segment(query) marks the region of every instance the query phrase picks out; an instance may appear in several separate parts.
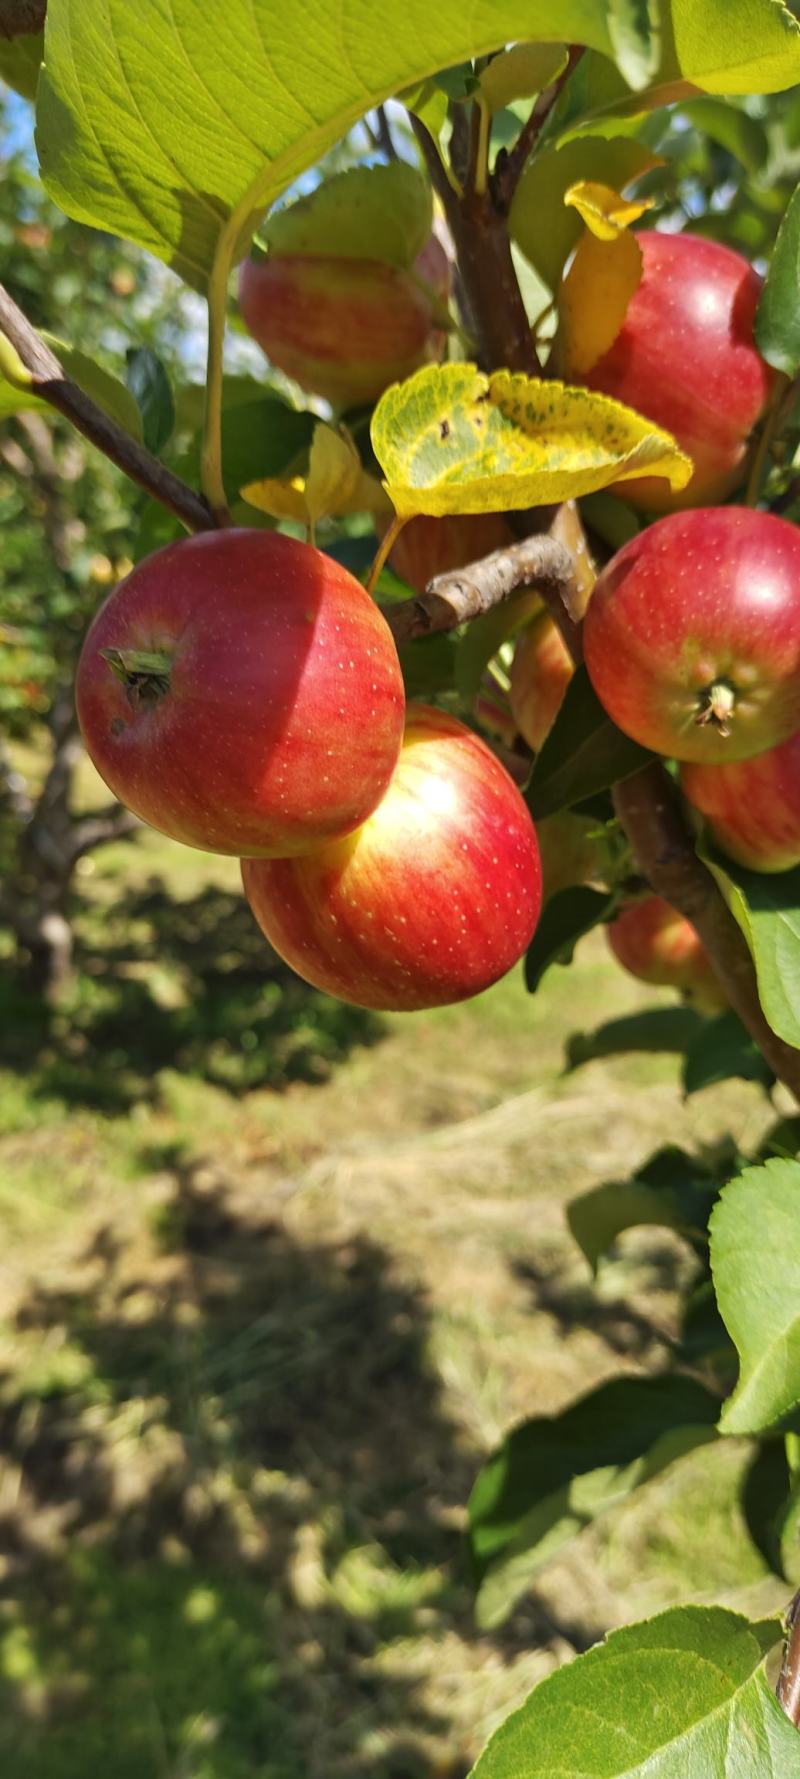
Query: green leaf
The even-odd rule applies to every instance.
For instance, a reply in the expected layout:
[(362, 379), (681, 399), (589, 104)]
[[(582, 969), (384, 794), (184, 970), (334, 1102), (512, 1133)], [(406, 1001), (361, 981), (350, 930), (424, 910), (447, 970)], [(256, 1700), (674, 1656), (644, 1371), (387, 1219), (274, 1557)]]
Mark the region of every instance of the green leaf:
[(408, 700), (432, 698), (455, 687), (458, 640), (450, 633), (405, 643), (399, 647), (398, 653), (404, 681), (406, 696)]
[(772, 257), (756, 315), (755, 336), (760, 351), (770, 364), (790, 377), (794, 377), (800, 368), (800, 187), (793, 194), (779, 228)]
[(709, 1021), (688, 1048), (683, 1070), (683, 1091), (689, 1096), (708, 1086), (732, 1078), (756, 1081), (770, 1088), (776, 1077), (736, 1014), (727, 1012)]
[(523, 42), (515, 44), (492, 59), (480, 75), (479, 84), (481, 96), (492, 113), (519, 100), (531, 97), (541, 92), (560, 76), (567, 66), (568, 54), (564, 45), (535, 42)]
[(717, 1192), (716, 1184), (708, 1176), (704, 1176), (693, 1158), (676, 1149), (669, 1149), (662, 1152), (630, 1179), (622, 1182), (605, 1182), (571, 1201), (567, 1208), (567, 1221), (572, 1234), (593, 1270), (597, 1270), (599, 1260), (627, 1229), (642, 1226), (669, 1227), (696, 1240), (703, 1237)]
[[(66, 374), (110, 416), (133, 437), (141, 442), (143, 436), (141, 416), (136, 401), (122, 382), (81, 351), (43, 330), (41, 336), (58, 358)], [(0, 419), (25, 411), (36, 410), (53, 413), (48, 403), (31, 389), (20, 389), (0, 375)]]
[(44, 46), (44, 35), (40, 33), (18, 37), (10, 41), (0, 38), (0, 78), (23, 97), (31, 101), (35, 99)]
[(524, 593), (502, 602), (467, 625), (458, 642), (456, 672), (456, 687), (464, 704), (471, 705), (478, 693), (485, 670), (504, 642), (513, 635), (530, 618), (533, 602), (530, 594)]
[(528, 1420), (515, 1428), (484, 1466), (468, 1503), (470, 1551), (479, 1588), (477, 1607), (479, 1622), (486, 1627), (500, 1624), (543, 1565), (586, 1526), (688, 1450), (713, 1439), (720, 1401), (695, 1380), (675, 1374), (649, 1378), (625, 1377), (603, 1383), (560, 1414)]
[(671, 1609), (650, 1620), (611, 1633), (605, 1642), (548, 1676), (496, 1732), (474, 1768), (471, 1779), (800, 1779), (800, 1736), (781, 1709), (763, 1672), (764, 1657), (782, 1635), (779, 1620), (752, 1624), (737, 1613), (714, 1607), (689, 1606)]
[(766, 131), (762, 124), (738, 106), (721, 99), (707, 97), (693, 100), (680, 106), (681, 112), (695, 127), (737, 158), (750, 173), (758, 173), (766, 161), (769, 149)]
[(615, 59), (628, 84), (636, 91), (649, 84), (659, 65), (661, 46), (661, 33), (659, 0), (608, 0), (608, 23)]
[(555, 963), (564, 965), (571, 962), (578, 941), (608, 915), (615, 902), (615, 894), (594, 890), (588, 886), (576, 885), (562, 890), (553, 895), (545, 906), (525, 960), (525, 980), (529, 992), (534, 992), (548, 968)]
[(800, 1489), (794, 1480), (788, 1465), (784, 1440), (772, 1440), (761, 1446), (757, 1451), (745, 1477), (742, 1488), (741, 1503), (748, 1530), (755, 1545), (774, 1573), (793, 1585), (798, 1575), (798, 1550), (800, 1546)]
[(800, 81), (800, 27), (783, 0), (701, 0), (671, 0), (671, 14), (677, 65), (685, 78), (708, 92), (733, 96), (786, 90)]
[(712, 1271), (720, 1312), (740, 1357), (740, 1379), (720, 1418), (720, 1430), (728, 1435), (754, 1433), (786, 1422), (800, 1404), (800, 1162), (772, 1159), (760, 1166), (747, 1168), (725, 1189), (714, 1212), (710, 1226)]
[(535, 820), (576, 804), (635, 772), (652, 757), (615, 727), (595, 694), (585, 668), (579, 667), (571, 680), (556, 719), (535, 761), (526, 799)]
[(678, 1005), (653, 1008), (606, 1022), (591, 1033), (576, 1033), (569, 1040), (567, 1046), (567, 1066), (571, 1071), (595, 1059), (634, 1052), (648, 1053), (683, 1052), (695, 1038), (700, 1038), (707, 1023), (693, 1008)]
[(168, 376), (162, 361), (149, 347), (129, 349), (126, 355), (127, 373), (127, 386), (136, 401), (142, 420), (144, 444), (157, 455), (171, 436), (175, 420), (174, 404)]
[(773, 874), (755, 873), (727, 859), (723, 863), (711, 853), (703, 853), (705, 858), (745, 936), (755, 964), (760, 1002), (766, 1019), (777, 1035), (790, 1045), (800, 1049), (800, 868)]
[[(531, 35), (531, 0), (480, 0), (467, 10), (459, 0), (407, 0), (400, 10), (388, 0), (352, 0), (344, 11), (286, 5), (283, 0), (228, 0), (223, 11), (204, 0), (106, 0), (101, 16), (83, 0), (49, 0), (45, 60), (39, 91), (37, 140), (45, 185), (66, 213), (140, 243), (200, 287), (205, 285), (222, 229), (227, 225), (239, 256), (269, 204), (375, 105), (448, 67)], [(536, 37), (543, 41), (586, 41), (605, 54), (611, 49), (603, 5), (597, 0), (536, 0)]]
[(296, 255), (331, 255), (341, 258), (375, 258), (400, 268), (410, 268), (429, 237), (433, 217), (431, 190), (421, 173), (406, 162), (396, 161), (386, 165), (352, 167), (320, 183), (312, 192), (273, 213), (259, 233), (272, 253)]
[(584, 226), (578, 211), (564, 204), (565, 193), (576, 183), (589, 178), (621, 192), (644, 172), (659, 164), (659, 157), (643, 143), (625, 138), (607, 140), (598, 136), (580, 136), (557, 148), (546, 148), (529, 161), (518, 184), (511, 207), (509, 222), (511, 234), (551, 292), (557, 289), (566, 260), (578, 242)]

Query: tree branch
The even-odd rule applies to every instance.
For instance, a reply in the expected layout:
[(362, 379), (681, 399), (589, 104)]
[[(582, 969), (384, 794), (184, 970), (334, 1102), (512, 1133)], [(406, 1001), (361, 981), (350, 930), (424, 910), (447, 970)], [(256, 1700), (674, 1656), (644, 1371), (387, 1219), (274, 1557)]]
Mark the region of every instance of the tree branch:
[(564, 87), (584, 53), (584, 46), (574, 45), (569, 48), (568, 62), (561, 75), (538, 97), (516, 141), (510, 150), (501, 150), (498, 155), (495, 169), (490, 181), (494, 203), (499, 212), (507, 217), (522, 171), (535, 147)]
[(753, 961), (739, 925), (728, 908), (710, 872), (699, 859), (676, 792), (665, 768), (655, 763), (616, 785), (613, 793), (615, 807), (643, 873), (655, 891), (673, 905), (695, 927), (730, 1003), (778, 1077), (800, 1101), (800, 1051), (784, 1043), (770, 1028), (761, 1009)]
[(142, 825), (138, 818), (121, 804), (115, 803), (77, 822), (73, 827), (70, 839), (70, 855), (72, 860), (76, 861), (98, 847), (126, 837), (140, 829)]
[(397, 642), (404, 642), (453, 628), (479, 616), (524, 587), (533, 587), (545, 591), (568, 606), (575, 590), (574, 563), (569, 551), (561, 542), (545, 532), (496, 551), (483, 559), (456, 570), (444, 573), (432, 579), (423, 593), (386, 609), (383, 614)]
[(212, 528), (216, 523), (207, 502), (133, 438), (66, 375), (56, 356), (36, 332), (5, 289), (0, 284), (0, 332), (11, 345), (29, 376), (31, 391), (72, 422), (82, 434), (150, 495), (170, 510), (193, 532)]

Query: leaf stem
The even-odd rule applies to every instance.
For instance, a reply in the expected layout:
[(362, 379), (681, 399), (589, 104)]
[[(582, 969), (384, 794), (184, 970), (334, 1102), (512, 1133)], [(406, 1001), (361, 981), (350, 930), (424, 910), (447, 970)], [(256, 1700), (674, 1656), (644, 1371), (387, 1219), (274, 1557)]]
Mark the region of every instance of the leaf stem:
[(383, 568), (391, 551), (400, 533), (408, 521), (395, 513), (379, 546), (370, 568), (365, 585), (368, 592), (373, 593)]
[(745, 504), (752, 507), (757, 505), (764, 473), (772, 443), (782, 417), (783, 399), (788, 382), (786, 377), (778, 372), (771, 398), (751, 461), (745, 496)]
[(201, 462), (201, 487), (218, 524), (225, 525), (231, 523), (223, 477), (221, 436), (223, 371), (228, 282), (231, 266), (228, 231), (224, 230), (220, 235), (209, 280), (207, 293), (208, 315), (208, 337), (207, 368)]

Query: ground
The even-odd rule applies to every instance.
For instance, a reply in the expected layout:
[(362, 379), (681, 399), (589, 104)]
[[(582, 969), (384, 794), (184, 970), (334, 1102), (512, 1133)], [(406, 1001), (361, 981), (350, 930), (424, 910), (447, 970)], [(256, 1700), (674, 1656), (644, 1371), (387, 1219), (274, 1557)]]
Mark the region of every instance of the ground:
[(49, 1017), (6, 985), (0, 1040), (0, 1405), (8, 1460), (0, 1484), (0, 1672), (5, 1690), (0, 1758), (13, 1779), (78, 1779), (103, 1770), (125, 1779), (459, 1779), (494, 1723), (542, 1676), (616, 1624), (680, 1598), (712, 1598), (760, 1611), (782, 1602), (787, 1589), (768, 1575), (746, 1536), (737, 1495), (748, 1446), (725, 1442), (682, 1462), (582, 1536), (547, 1567), (506, 1626), (478, 1631), (461, 1547), (465, 1500), (483, 1456), (517, 1417), (558, 1410), (605, 1375), (663, 1368), (675, 1330), (676, 1288), (692, 1263), (682, 1244), (658, 1231), (626, 1238), (594, 1282), (565, 1225), (564, 1205), (593, 1182), (624, 1178), (661, 1143), (754, 1145), (773, 1113), (755, 1087), (736, 1082), (683, 1101), (676, 1057), (614, 1055), (565, 1071), (567, 1038), (654, 1000), (618, 972), (594, 938), (531, 999), (517, 974), (468, 1007), (384, 1020), (333, 1005), (277, 971), (239, 899), (235, 867), (147, 839), (97, 856), (87, 877), (78, 987), (67, 1013)]

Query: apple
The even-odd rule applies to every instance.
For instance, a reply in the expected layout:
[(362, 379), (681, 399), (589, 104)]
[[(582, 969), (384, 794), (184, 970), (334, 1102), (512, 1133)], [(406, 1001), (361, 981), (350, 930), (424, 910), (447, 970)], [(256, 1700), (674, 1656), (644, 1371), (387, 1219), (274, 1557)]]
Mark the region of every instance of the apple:
[(521, 795), (488, 746), (456, 719), (425, 705), (409, 705), (403, 747), (393, 781), (377, 810), (358, 832), (301, 859), (243, 861), (244, 892), (268, 940), (283, 959), (307, 981), (345, 1001), (380, 1010), (412, 1010), (456, 1002), (485, 990), (516, 963), (533, 937), (541, 902), (540, 862), (534, 826)]
[(516, 644), (510, 675), (510, 700), (512, 712), (520, 733), (534, 753), (538, 752), (553, 724), (574, 671), (574, 663), (556, 624), (547, 611), (541, 610), (525, 629)]
[(691, 923), (661, 897), (649, 894), (624, 908), (606, 927), (607, 939), (614, 956), (623, 968), (635, 977), (647, 983), (676, 989), (700, 1009), (709, 1012), (724, 1010), (728, 1004), (700, 939)]
[(706, 818), (712, 837), (724, 853), (753, 870), (768, 873), (780, 872), (800, 865), (800, 731), (776, 747), (747, 760), (720, 766), (687, 764), (681, 770), (681, 787), (688, 801)]
[[(642, 231), (636, 235), (643, 257), (642, 278), (627, 307), (624, 322), (613, 344), (580, 380), (585, 386), (621, 401), (669, 431), (696, 465), (689, 486), (673, 493), (664, 478), (650, 477), (620, 485), (619, 492), (627, 502), (654, 513), (715, 504), (728, 496), (744, 479), (751, 433), (767, 407), (776, 376), (755, 347), (753, 329), (762, 281), (743, 256), (724, 245), (695, 236)], [(587, 302), (596, 300), (587, 288)]]
[(679, 760), (711, 764), (744, 759), (773, 747), (800, 728), (800, 529), (779, 517), (747, 508), (725, 507), (689, 511), (664, 517), (624, 545), (599, 576), (584, 621), (584, 657), (595, 691), (616, 725), (645, 747)]
[(389, 564), (396, 574), (417, 592), (423, 592), (433, 577), (477, 561), (515, 541), (505, 516), (498, 513), (436, 517), (418, 515), (404, 525), (389, 555)]
[[(431, 264), (424, 260), (420, 274), (373, 259), (273, 252), (263, 259), (246, 258), (240, 271), (239, 306), (245, 325), (272, 363), (311, 393), (325, 398), (338, 409), (374, 402), (391, 383), (405, 379), (424, 364), (441, 356), (443, 334), (434, 326), (438, 292), (424, 277)], [(445, 257), (437, 241), (433, 246)]]
[(403, 732), (404, 690), (396, 649), (385, 621), (361, 585), (343, 568), (314, 548), (274, 532), (233, 528), (182, 539), (145, 558), (111, 593), (90, 625), (77, 670), (76, 703), (82, 734), (97, 771), (117, 797), (151, 826), (186, 844), (223, 854), (270, 856), (300, 853), (352, 831), (372, 813), (386, 790), (397, 762)]

